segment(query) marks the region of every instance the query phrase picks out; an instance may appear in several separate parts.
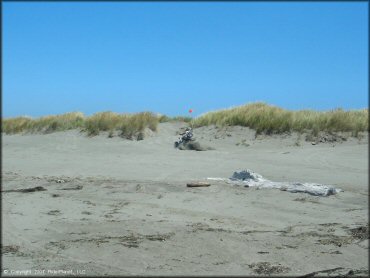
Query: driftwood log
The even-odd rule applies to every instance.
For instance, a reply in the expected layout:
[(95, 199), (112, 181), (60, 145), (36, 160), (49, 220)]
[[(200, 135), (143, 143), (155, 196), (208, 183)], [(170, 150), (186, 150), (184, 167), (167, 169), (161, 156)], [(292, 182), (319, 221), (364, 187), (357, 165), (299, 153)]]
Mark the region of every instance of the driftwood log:
[(204, 182), (189, 182), (191, 183), (187, 183), (187, 187), (206, 187), (210, 186), (210, 183)]

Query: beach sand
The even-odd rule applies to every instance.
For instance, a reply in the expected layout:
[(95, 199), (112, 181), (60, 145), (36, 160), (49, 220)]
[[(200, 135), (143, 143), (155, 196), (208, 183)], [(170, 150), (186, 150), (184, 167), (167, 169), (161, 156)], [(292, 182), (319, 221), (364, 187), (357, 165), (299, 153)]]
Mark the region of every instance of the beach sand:
[[(31, 275), (53, 274), (104, 275), (241, 275), (250, 276), (261, 275), (298, 276), (307, 274), (324, 276), (339, 275), (368, 275), (368, 138), (349, 138), (345, 141), (313, 144), (296, 134), (255, 137), (254, 131), (243, 127), (217, 128), (213, 126), (194, 129), (194, 136), (200, 144), (214, 149), (205, 151), (189, 151), (174, 149), (173, 144), (177, 137), (176, 133), (185, 123), (161, 123), (157, 132), (141, 141), (130, 141), (119, 137), (107, 138), (107, 133), (90, 138), (76, 130), (49, 134), (3, 135), (2, 156), (2, 270), (14, 275), (18, 271), (31, 271)], [(270, 189), (245, 188), (232, 185), (222, 181), (210, 181), (210, 187), (186, 188), (188, 182), (207, 181), (208, 177), (230, 178), (234, 171), (250, 169), (269, 180), (283, 182), (311, 182), (336, 186), (344, 191), (332, 196), (321, 197)], [(34, 192), (16, 191), (38, 187)]]

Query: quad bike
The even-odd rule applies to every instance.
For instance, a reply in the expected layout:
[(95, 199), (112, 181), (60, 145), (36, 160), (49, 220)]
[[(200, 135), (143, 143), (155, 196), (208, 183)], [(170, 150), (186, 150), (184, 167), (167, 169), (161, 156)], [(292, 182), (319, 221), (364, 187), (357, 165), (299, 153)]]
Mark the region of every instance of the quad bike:
[(187, 128), (185, 132), (181, 134), (179, 135), (181, 135), (178, 140), (174, 143), (174, 147), (177, 148), (182, 144), (186, 143), (190, 141), (194, 141), (192, 130), (191, 128)]

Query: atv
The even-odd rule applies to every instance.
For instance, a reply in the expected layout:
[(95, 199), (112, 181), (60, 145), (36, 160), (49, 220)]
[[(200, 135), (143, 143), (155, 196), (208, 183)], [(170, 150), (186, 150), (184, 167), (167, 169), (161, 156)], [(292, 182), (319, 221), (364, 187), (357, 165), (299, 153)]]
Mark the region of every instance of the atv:
[(188, 143), (186, 142), (194, 141), (192, 130), (191, 128), (187, 128), (184, 133), (180, 133), (181, 136), (179, 138), (174, 144), (175, 149), (176, 148), (180, 148), (178, 147), (182, 144)]

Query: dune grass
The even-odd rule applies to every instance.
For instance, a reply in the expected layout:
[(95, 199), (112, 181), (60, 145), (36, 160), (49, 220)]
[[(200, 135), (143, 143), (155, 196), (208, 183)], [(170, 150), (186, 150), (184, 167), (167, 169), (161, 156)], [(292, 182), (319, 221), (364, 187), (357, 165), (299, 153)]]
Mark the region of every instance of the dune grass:
[(8, 134), (11, 134), (23, 132), (37, 132), (48, 133), (58, 131), (80, 128), (84, 126), (84, 117), (83, 113), (79, 112), (73, 112), (60, 115), (54, 115), (41, 117), (37, 119), (33, 119), (29, 117), (19, 117), (2, 120), (2, 131)]
[(53, 132), (74, 129), (79, 129), (86, 132), (90, 136), (98, 135), (102, 131), (107, 131), (112, 132), (116, 130), (120, 131), (120, 136), (132, 139), (135, 136), (141, 137), (144, 130), (146, 127), (156, 132), (159, 121), (157, 116), (150, 112), (145, 112), (134, 114), (120, 114), (108, 111), (106, 112), (97, 113), (89, 117), (85, 117), (82, 113), (78, 112), (67, 113), (60, 115), (47, 116), (34, 119), (27, 117), (20, 117), (5, 119), (2, 122), (2, 132), (10, 134), (26, 132), (35, 133), (49, 133)]
[(131, 139), (137, 135), (137, 139), (143, 139), (144, 135), (143, 133), (145, 128), (148, 128), (153, 131), (156, 131), (158, 126), (159, 120), (157, 116), (150, 112), (144, 112), (136, 114), (130, 115), (125, 115), (122, 120), (118, 128), (121, 132), (121, 136), (126, 138)]
[(353, 136), (358, 136), (358, 132), (368, 131), (368, 109), (346, 111), (340, 108), (329, 111), (321, 112), (310, 110), (291, 111), (287, 110), (261, 102), (257, 102), (233, 108), (217, 111), (207, 113), (193, 120), (192, 124), (195, 127), (205, 126), (213, 124), (220, 126), (234, 126), (238, 125), (252, 128), (259, 134), (276, 134), (295, 131), (300, 133), (305, 132), (310, 132), (316, 136), (320, 131), (331, 132), (351, 132)]
[(206, 126), (213, 124), (220, 126), (244, 126), (256, 130), (257, 134), (276, 134), (295, 131), (300, 133), (307, 132), (316, 136), (319, 132), (351, 132), (353, 136), (358, 136), (359, 132), (368, 131), (368, 109), (346, 111), (342, 109), (336, 109), (329, 111), (322, 112), (311, 110), (290, 111), (261, 102), (257, 102), (237, 107), (207, 113), (195, 119), (183, 116), (173, 117), (169, 117), (165, 115), (156, 115), (150, 112), (145, 112), (133, 114), (120, 114), (108, 111), (97, 113), (88, 117), (79, 112), (75, 112), (58, 115), (47, 116), (34, 119), (27, 117), (21, 117), (5, 119), (2, 120), (2, 132), (9, 134), (29, 132), (47, 133), (72, 129), (79, 129), (86, 132), (90, 136), (98, 135), (102, 131), (107, 131), (111, 134), (116, 131), (120, 136), (131, 139), (139, 139), (144, 137), (143, 132), (147, 128), (155, 132), (159, 123), (181, 121), (189, 123), (194, 127)]
[(159, 117), (159, 121), (160, 123), (167, 122), (183, 122), (190, 123), (192, 121), (192, 117), (184, 116), (179, 116), (171, 117), (164, 115), (160, 115)]

